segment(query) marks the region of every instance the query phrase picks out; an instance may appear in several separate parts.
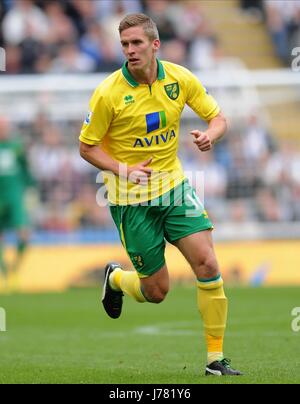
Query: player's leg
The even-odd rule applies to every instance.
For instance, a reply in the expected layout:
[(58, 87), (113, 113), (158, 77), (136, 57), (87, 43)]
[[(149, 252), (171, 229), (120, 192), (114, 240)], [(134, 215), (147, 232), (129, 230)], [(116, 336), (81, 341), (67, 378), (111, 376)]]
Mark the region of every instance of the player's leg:
[(105, 269), (105, 278), (102, 299), (102, 303), (108, 315), (112, 318), (117, 318), (121, 316), (123, 301), (123, 295), (125, 294), (131, 297), (140, 303), (146, 302), (153, 303), (159, 303), (163, 301), (169, 289), (169, 278), (167, 268), (165, 265), (154, 274), (141, 278), (136, 270), (130, 271), (123, 270), (120, 264), (114, 263), (109, 263)]
[(102, 302), (106, 311), (111, 317), (116, 318), (121, 314), (123, 293), (133, 297), (137, 302), (147, 302), (158, 303), (163, 300), (168, 291), (169, 283), (168, 273), (164, 258), (165, 246), (162, 219), (160, 215), (159, 209), (149, 206), (130, 206), (124, 207), (114, 206), (111, 210), (112, 215), (119, 231), (121, 240), (134, 267), (135, 271), (126, 271), (116, 264), (109, 264), (106, 268), (104, 291), (102, 298)]
[(150, 276), (141, 279), (141, 289), (144, 295), (148, 302), (155, 303), (161, 303), (165, 298), (169, 290), (169, 275), (168, 270), (165, 264), (160, 270)]
[(165, 265), (156, 272), (154, 274), (142, 277), (141, 277), (136, 270), (130, 271), (123, 270), (120, 264), (114, 263), (107, 264), (105, 271), (105, 278), (102, 299), (102, 303), (108, 315), (112, 318), (118, 318), (121, 314), (123, 302), (123, 295), (125, 294), (131, 297), (140, 303), (146, 302), (153, 303), (159, 303), (163, 301), (169, 289), (169, 279), (167, 267)]
[(159, 303), (163, 301), (169, 290), (169, 276), (167, 266), (165, 265), (153, 274), (145, 277), (139, 277), (138, 271), (125, 271), (121, 269), (116, 269), (111, 276), (111, 284), (115, 290), (119, 290), (132, 297), (139, 302), (144, 302)]
[(197, 278), (197, 298), (198, 308), (204, 322), (205, 334), (207, 345), (207, 360), (208, 366), (217, 368), (213, 374), (219, 374), (221, 367), (221, 374), (237, 374), (238, 372), (233, 371), (224, 360), (223, 353), (223, 342), (226, 325), (227, 315), (227, 299), (224, 292), (223, 286), (223, 282), (214, 250), (211, 232), (213, 226), (207, 214), (191, 186), (186, 181), (182, 187), (182, 203), (178, 203), (179, 196), (174, 193), (174, 206), (169, 208), (165, 223), (165, 230), (166, 238), (178, 248), (185, 257), (191, 266)]
[(206, 374), (227, 375), (237, 375), (241, 373), (231, 368), (228, 360), (224, 359), (223, 350), (223, 343), (227, 319), (227, 299), (224, 292), (223, 285), (223, 281), (219, 270), (219, 266), (214, 251), (211, 231), (207, 230), (193, 234), (176, 241), (175, 244), (185, 257), (191, 266), (197, 278), (197, 299), (198, 307), (204, 323), (205, 336), (207, 345), (207, 361)]
[(26, 250), (28, 246), (29, 235), (28, 224), (28, 220), (23, 199), (23, 194), (18, 192), (11, 201), (11, 207), (10, 205), (11, 213), (11, 227), (16, 230), (17, 235), (17, 239), (16, 252), (15, 259), (11, 267), (12, 272), (16, 272), (19, 268)]
[(18, 271), (25, 253), (28, 247), (29, 233), (28, 229), (24, 228), (20, 228), (22, 229), (17, 230), (17, 238), (16, 255), (15, 259), (12, 265), (12, 271), (14, 272)]
[(198, 307), (204, 322), (205, 333), (206, 337), (208, 352), (208, 363), (218, 360), (223, 359), (223, 339), (226, 325), (227, 313), (227, 300), (224, 293), (223, 286), (223, 282), (219, 270), (219, 268), (212, 244), (211, 231), (204, 231), (190, 235), (179, 240), (174, 243), (185, 257), (191, 266), (197, 278), (197, 295)]

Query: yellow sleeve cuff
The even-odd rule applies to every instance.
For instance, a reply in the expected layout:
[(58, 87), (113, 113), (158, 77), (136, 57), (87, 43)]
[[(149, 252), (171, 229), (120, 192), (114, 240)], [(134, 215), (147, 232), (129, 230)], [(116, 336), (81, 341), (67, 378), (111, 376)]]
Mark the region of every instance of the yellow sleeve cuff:
[(90, 139), (87, 138), (81, 135), (80, 134), (79, 140), (84, 143), (90, 145), (101, 145), (102, 141), (98, 141)]

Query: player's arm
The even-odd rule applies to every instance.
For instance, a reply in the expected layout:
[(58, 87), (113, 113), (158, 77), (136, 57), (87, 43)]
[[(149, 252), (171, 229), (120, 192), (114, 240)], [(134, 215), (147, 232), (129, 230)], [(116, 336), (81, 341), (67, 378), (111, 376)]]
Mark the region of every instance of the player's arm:
[(227, 129), (227, 124), (226, 119), (222, 112), (219, 112), (215, 117), (208, 121), (208, 127), (206, 131), (193, 130), (191, 133), (194, 137), (194, 143), (196, 144), (200, 151), (207, 151), (211, 150), (212, 146), (223, 137)]
[(211, 149), (213, 144), (219, 140), (225, 134), (227, 127), (226, 120), (216, 101), (209, 93), (196, 76), (187, 69), (181, 69), (184, 77), (184, 83), (183, 87), (186, 92), (186, 102), (198, 115), (202, 119), (208, 123), (208, 128), (204, 131), (194, 130), (190, 132), (194, 137), (194, 142), (201, 151), (207, 151)]
[(81, 141), (80, 142), (80, 153), (81, 157), (100, 170), (109, 171), (113, 173), (118, 176), (123, 176), (130, 179), (133, 183), (140, 183), (142, 184), (147, 183), (148, 179), (152, 172), (152, 168), (146, 167), (152, 162), (152, 158), (149, 159), (134, 166), (127, 166), (126, 164), (122, 164), (118, 161), (115, 160), (100, 148), (99, 145), (89, 145)]
[(80, 154), (83, 159), (87, 161), (94, 166), (99, 169), (113, 172), (115, 175), (119, 175), (119, 162), (113, 159), (106, 153), (97, 145), (89, 145), (80, 141)]
[(148, 166), (151, 163), (152, 159), (140, 163), (134, 166), (128, 166), (114, 159), (100, 147), (104, 138), (107, 134), (110, 126), (114, 118), (114, 114), (112, 105), (107, 94), (102, 92), (101, 88), (97, 88), (90, 102), (90, 111), (83, 125), (79, 139), (80, 139), (80, 153), (81, 157), (97, 168), (104, 171), (109, 171), (118, 176), (124, 177), (135, 183), (146, 183), (152, 171)]

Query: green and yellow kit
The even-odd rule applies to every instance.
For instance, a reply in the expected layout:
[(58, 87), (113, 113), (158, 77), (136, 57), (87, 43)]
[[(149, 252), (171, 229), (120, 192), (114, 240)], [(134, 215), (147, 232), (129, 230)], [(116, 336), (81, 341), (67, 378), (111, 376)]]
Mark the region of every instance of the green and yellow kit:
[[(122, 241), (138, 273), (148, 275), (158, 270), (157, 266), (161, 264), (165, 245), (164, 238), (172, 242), (181, 237), (212, 227), (205, 211), (192, 189), (186, 181), (182, 166), (177, 155), (179, 143), (180, 117), (186, 104), (202, 119), (208, 121), (217, 116), (220, 111), (218, 104), (201, 83), (190, 71), (183, 67), (169, 62), (157, 60), (158, 68), (157, 80), (151, 85), (137, 83), (131, 75), (125, 62), (121, 69), (112, 74), (101, 83), (95, 91), (90, 102), (90, 110), (81, 130), (80, 141), (90, 145), (98, 145), (115, 160), (131, 167), (152, 157), (150, 168), (154, 171), (147, 185), (138, 185), (107, 171), (103, 173), (108, 192), (112, 215), (120, 232)], [(144, 202), (160, 203), (164, 195), (169, 195), (174, 202), (172, 191), (180, 188), (188, 195), (181, 206), (174, 206), (170, 209), (150, 209), (154, 206), (143, 206)], [(192, 201), (196, 214), (188, 215), (185, 208), (186, 200)], [(159, 217), (160, 224), (151, 219), (152, 215)], [(157, 248), (153, 248), (153, 234), (157, 237), (155, 244)], [(143, 247), (139, 243), (141, 236), (145, 242)], [(160, 226), (159, 232), (156, 226)]]

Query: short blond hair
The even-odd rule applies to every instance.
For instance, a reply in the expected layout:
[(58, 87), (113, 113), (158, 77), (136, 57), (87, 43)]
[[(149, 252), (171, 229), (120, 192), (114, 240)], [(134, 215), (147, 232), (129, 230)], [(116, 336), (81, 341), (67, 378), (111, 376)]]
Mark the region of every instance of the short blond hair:
[(135, 13), (137, 14), (130, 14), (126, 15), (120, 23), (119, 26), (119, 32), (120, 34), (125, 30), (132, 27), (138, 26), (142, 26), (145, 34), (147, 35), (150, 40), (152, 40), (159, 39), (159, 35), (157, 27), (154, 21), (148, 16), (144, 14), (140, 13)]

